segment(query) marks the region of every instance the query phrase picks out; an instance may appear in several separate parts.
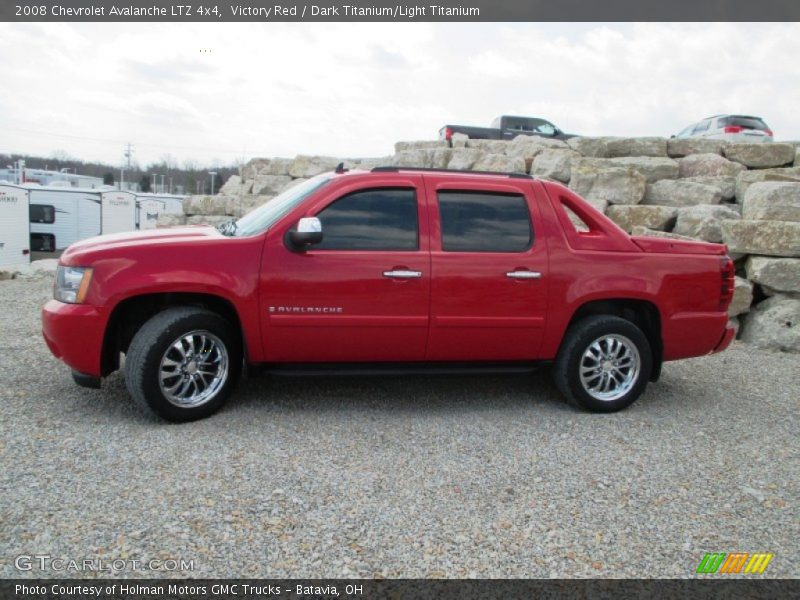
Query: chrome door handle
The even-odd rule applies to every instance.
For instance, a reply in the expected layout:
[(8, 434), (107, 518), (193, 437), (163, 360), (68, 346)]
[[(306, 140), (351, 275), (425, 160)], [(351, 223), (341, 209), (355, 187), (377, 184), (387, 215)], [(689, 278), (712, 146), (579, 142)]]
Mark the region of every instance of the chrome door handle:
[(507, 277), (515, 279), (538, 279), (542, 276), (540, 272), (530, 271), (512, 271), (505, 273)]
[(383, 274), (384, 277), (404, 279), (422, 278), (422, 271), (402, 270), (392, 270), (390, 271), (384, 271)]

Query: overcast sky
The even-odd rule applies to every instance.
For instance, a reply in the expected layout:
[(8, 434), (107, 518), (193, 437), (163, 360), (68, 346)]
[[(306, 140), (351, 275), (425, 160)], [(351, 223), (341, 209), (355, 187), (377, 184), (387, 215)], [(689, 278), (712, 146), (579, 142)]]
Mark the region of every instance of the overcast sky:
[(3, 57), (0, 92), (0, 151), (50, 156), (58, 150), (78, 158), (121, 164), (124, 142), (132, 142), (136, 160), (143, 166), (169, 153), (180, 162), (190, 159), (206, 164), (262, 156), (291, 156), (302, 153), (357, 157), (390, 155), (396, 139), (434, 139), (444, 123), (487, 125), (496, 114), (543, 116), (569, 132), (587, 135), (671, 135), (696, 120), (718, 113), (734, 112), (763, 116), (779, 139), (800, 139), (800, 24), (443, 24), (421, 23), (379, 24), (4, 24), (0, 24), (0, 51)]

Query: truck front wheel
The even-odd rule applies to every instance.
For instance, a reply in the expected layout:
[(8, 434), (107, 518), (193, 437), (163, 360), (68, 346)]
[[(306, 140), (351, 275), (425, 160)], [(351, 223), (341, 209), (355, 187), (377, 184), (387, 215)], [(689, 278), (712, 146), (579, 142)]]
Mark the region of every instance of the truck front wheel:
[(652, 353), (650, 345), (644, 333), (630, 321), (612, 315), (600, 315), (585, 318), (572, 325), (566, 335), (554, 364), (553, 373), (555, 384), (562, 394), (585, 409), (594, 412), (614, 412), (625, 408), (634, 402), (645, 390), (652, 368)]
[(127, 352), (125, 364), (126, 385), (131, 395), (138, 404), (168, 421), (185, 422), (205, 418), (220, 408), (231, 392), (240, 374), (242, 359), (240, 346), (236, 342), (229, 323), (214, 312), (194, 307), (177, 307), (164, 310), (147, 321), (135, 335)]

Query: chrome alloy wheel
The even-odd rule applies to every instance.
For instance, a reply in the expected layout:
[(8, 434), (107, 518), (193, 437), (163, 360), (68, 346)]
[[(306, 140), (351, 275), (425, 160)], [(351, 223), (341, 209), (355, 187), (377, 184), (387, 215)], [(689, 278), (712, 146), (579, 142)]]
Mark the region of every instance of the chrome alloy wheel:
[(228, 378), (228, 352), (222, 341), (216, 336), (207, 331), (197, 330), (183, 335), (170, 345), (162, 357), (159, 370), (159, 382), (161, 391), (170, 403), (181, 408), (192, 408), (197, 407), (213, 399), (223, 386)]
[(609, 334), (598, 338), (591, 343), (582, 355), (580, 365), (580, 381), (585, 391), (595, 399), (603, 401), (613, 401), (622, 397), (630, 391), (637, 381), (641, 370), (641, 359), (636, 345), (627, 337), (617, 334)]

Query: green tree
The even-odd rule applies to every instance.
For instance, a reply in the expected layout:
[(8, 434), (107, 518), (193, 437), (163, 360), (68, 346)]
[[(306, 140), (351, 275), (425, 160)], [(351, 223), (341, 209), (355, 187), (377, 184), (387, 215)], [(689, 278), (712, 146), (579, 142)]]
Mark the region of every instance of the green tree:
[(114, 177), (113, 173), (109, 172), (105, 172), (103, 175), (103, 184), (106, 185), (114, 185)]
[(151, 179), (146, 175), (142, 175), (140, 181), (140, 188), (143, 193), (147, 193), (151, 192)]

